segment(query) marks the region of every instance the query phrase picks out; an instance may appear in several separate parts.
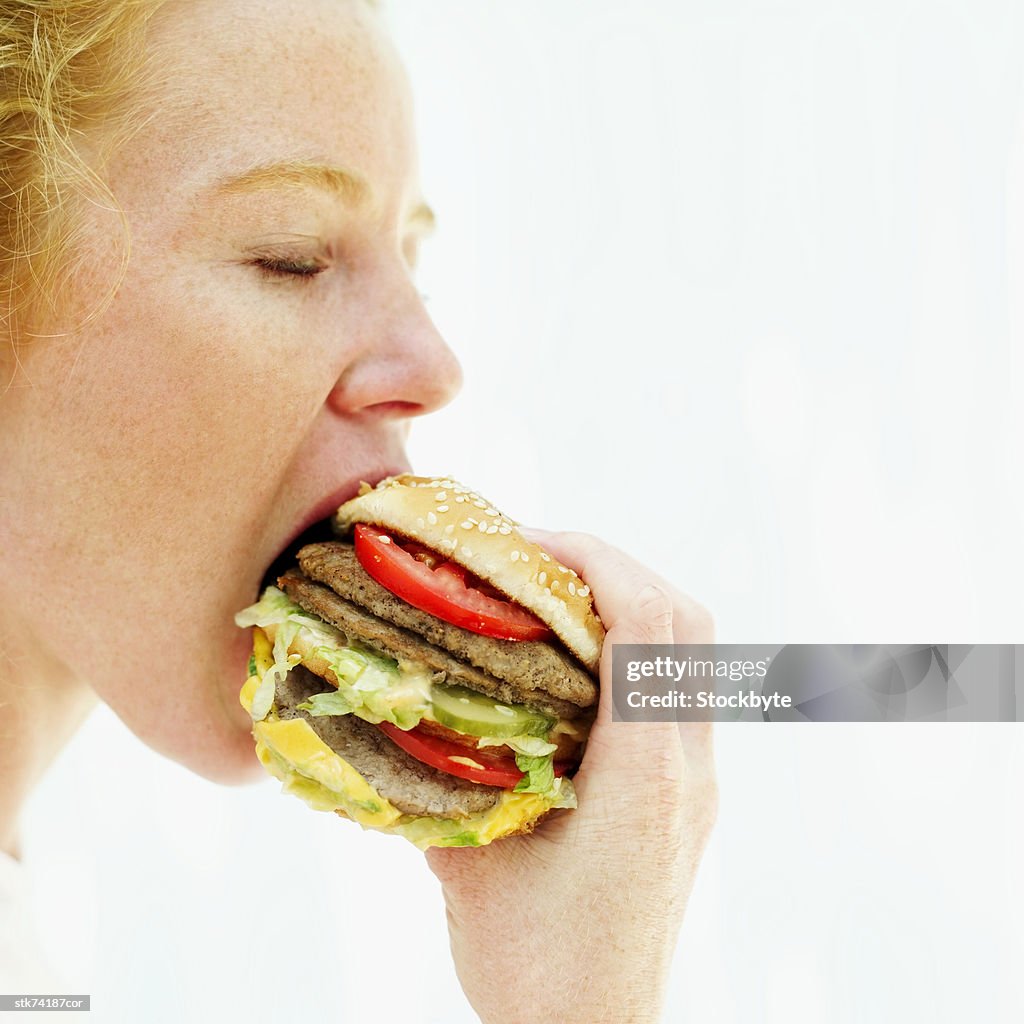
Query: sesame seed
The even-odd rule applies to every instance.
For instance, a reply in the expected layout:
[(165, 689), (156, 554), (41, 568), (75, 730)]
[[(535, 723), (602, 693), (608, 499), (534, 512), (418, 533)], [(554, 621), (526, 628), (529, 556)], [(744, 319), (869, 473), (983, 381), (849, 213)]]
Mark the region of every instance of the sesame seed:
[(457, 494), (455, 501), (458, 503), (462, 503), (466, 501), (466, 498), (462, 496)]
[(449, 505), (440, 505), (437, 509), (437, 513), (444, 513), (449, 511)]
[(449, 524), (445, 526), (444, 532), (449, 535), (453, 533), (455, 528), (454, 524)]
[(487, 528), (487, 533), (490, 535), (496, 534), (498, 531), (498, 527), (492, 525)]
[(567, 567), (559, 563), (557, 566), (559, 572), (563, 574), (570, 572)]
[(576, 587), (574, 583), (570, 581), (567, 588), (570, 595), (575, 596), (576, 592)]
[(479, 497), (476, 497), (476, 500), (473, 501), (473, 504), (477, 507), (482, 509), (486, 509), (487, 507), (486, 503), (479, 499)]
[(540, 556), (543, 561), (547, 562), (551, 562), (551, 557), (545, 552), (541, 552)]
[(507, 526), (501, 526), (499, 529), (499, 533), (503, 535), (508, 535), (511, 533), (511, 529)]
[(590, 590), (589, 586), (585, 585), (577, 589), (577, 595), (585, 597), (590, 594)]
[(543, 586), (547, 580), (547, 576), (546, 572), (541, 571), (538, 576), (538, 583)]
[(436, 525), (437, 521), (437, 515), (433, 512), (427, 512), (427, 522), (432, 525)]
[(474, 523), (470, 520), (466, 520), (461, 523), (461, 528), (469, 530), (473, 529)]
[(500, 516), (500, 513), (496, 509), (490, 508), (487, 509), (485, 514), (490, 517), (494, 518)]
[(441, 502), (446, 500), (448, 494), (444, 491), (439, 491), (435, 496), (435, 501)]
[(558, 588), (560, 584), (559, 580), (556, 579), (551, 582), (549, 589), (553, 592)]
[(520, 556), (520, 552), (517, 550), (513, 550), (510, 555), (511, 561), (515, 562), (519, 560)]
[(529, 558), (528, 554), (524, 552), (521, 556), (523, 562), (529, 562)]

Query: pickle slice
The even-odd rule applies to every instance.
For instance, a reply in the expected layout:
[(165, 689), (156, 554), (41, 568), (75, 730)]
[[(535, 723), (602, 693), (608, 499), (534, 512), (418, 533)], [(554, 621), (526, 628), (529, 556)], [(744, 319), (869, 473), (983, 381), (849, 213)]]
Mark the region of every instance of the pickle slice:
[(546, 737), (555, 723), (553, 719), (539, 712), (517, 705), (507, 705), (465, 687), (434, 684), (432, 688), (432, 712), (438, 723), (454, 731), (472, 736), (504, 739), (522, 735)]

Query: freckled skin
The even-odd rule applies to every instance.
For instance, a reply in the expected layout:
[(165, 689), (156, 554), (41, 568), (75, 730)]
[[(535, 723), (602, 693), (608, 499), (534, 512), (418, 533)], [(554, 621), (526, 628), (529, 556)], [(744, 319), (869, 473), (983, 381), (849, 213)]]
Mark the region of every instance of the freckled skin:
[[(17, 386), (0, 397), (0, 849), (17, 850), (16, 815), (22, 799), (98, 695), (150, 746), (209, 778), (233, 782), (259, 774), (246, 715), (237, 703), (250, 641), (232, 622), (234, 612), (254, 599), (264, 570), (317, 504), (349, 485), (402, 470), (409, 419), (448, 402), (460, 384), (458, 366), (427, 318), (410, 275), (412, 213), (419, 207), (408, 91), (398, 63), (367, 5), (355, 0), (172, 0), (154, 22), (148, 50), (165, 73), (138, 102), (149, 120), (111, 160), (107, 176), (132, 232), (131, 262), (113, 302), (77, 332), (26, 347)], [(558, 533), (537, 539), (589, 584), (609, 632), (601, 667), (601, 705), (577, 781), (580, 810), (551, 816), (533, 836), (508, 838), (481, 849), (431, 849), (427, 861), (442, 881), (457, 972), (467, 996), (485, 1024), (589, 1024), (657, 1021), (684, 906), (716, 811), (709, 727), (611, 721), (611, 644), (709, 642), (714, 632), (703, 609), (626, 556), (596, 539)], [(214, 198), (212, 183), (263, 163), (298, 160), (339, 165), (360, 175), (373, 200), (357, 208), (305, 188)], [(110, 212), (90, 206), (88, 243), (69, 305), (84, 308), (115, 278), (117, 221)], [(268, 251), (326, 268), (311, 279), (269, 273), (253, 264)]]
[[(248, 640), (232, 623), (233, 612), (254, 600), (263, 571), (314, 505), (343, 485), (405, 467), (403, 445), (410, 418), (445, 404), (460, 386), (459, 368), (425, 313), (408, 265), (415, 241), (408, 217), (419, 204), (409, 92), (397, 58), (367, 4), (355, 2), (192, 0), (168, 4), (151, 27), (148, 51), (166, 72), (139, 102), (152, 119), (113, 157), (107, 178), (131, 228), (131, 255), (126, 275), (111, 305), (76, 335), (27, 349), (24, 381), (0, 399), (0, 484), (5, 495), (0, 600), (6, 635), (26, 638), (95, 690), (146, 743), (208, 777), (231, 782), (260, 772), (237, 693), (245, 674)], [(289, 160), (315, 161), (356, 171), (372, 190), (372, 203), (356, 208), (314, 189), (295, 187), (227, 198), (210, 196), (211, 183), (256, 165)], [(93, 209), (81, 306), (115, 277), (117, 222), (113, 215)], [(301, 258), (326, 256), (330, 269), (310, 279), (274, 277), (247, 263), (255, 247), (282, 236)]]

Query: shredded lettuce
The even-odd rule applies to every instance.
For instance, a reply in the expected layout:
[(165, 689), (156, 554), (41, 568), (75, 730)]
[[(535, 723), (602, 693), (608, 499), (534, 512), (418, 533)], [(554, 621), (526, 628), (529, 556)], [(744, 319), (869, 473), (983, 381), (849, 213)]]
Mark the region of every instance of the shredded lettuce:
[(514, 788), (514, 792), (531, 792), (541, 794), (547, 794), (554, 791), (555, 776), (553, 770), (553, 759), (550, 754), (542, 757), (534, 757), (516, 753), (516, 764), (520, 771), (524, 772), (524, 777)]
[[(254, 693), (251, 705), (251, 715), (254, 721), (262, 721), (269, 713), (274, 701), (277, 681), (284, 679), (291, 668), (301, 660), (299, 654), (289, 654), (289, 647), (301, 628), (300, 623), (286, 619), (277, 626), (273, 648), (274, 664), (264, 673)], [(271, 610), (271, 615), (275, 617), (279, 615), (278, 602), (274, 601)], [(236, 622), (245, 625), (238, 620), (246, 616), (244, 612), (236, 616)], [(286, 600), (286, 596), (277, 591), (278, 595)], [(257, 606), (246, 611), (252, 612)], [(270, 624), (270, 621), (258, 624)], [(258, 623), (247, 623), (253, 625)]]
[(258, 626), (263, 627), (273, 625), (294, 624), (303, 627), (311, 633), (313, 639), (321, 643), (345, 644), (344, 634), (333, 626), (306, 612), (276, 587), (268, 586), (258, 602), (236, 614), (235, 619), (236, 625), (243, 628)]
[(531, 792), (543, 795), (557, 794), (558, 789), (553, 771), (553, 754), (557, 749), (557, 745), (538, 737), (530, 736), (519, 736), (505, 739), (489, 737), (478, 739), (479, 747), (509, 746), (515, 753), (517, 767), (526, 775), (514, 789), (518, 792)]
[(274, 665), (263, 677), (254, 695), (252, 716), (258, 722), (270, 711), (277, 682), (284, 679), (291, 667), (301, 660), (299, 655), (286, 653), (299, 635), (310, 648), (311, 656), (325, 661), (338, 681), (337, 690), (315, 695), (300, 707), (316, 716), (353, 713), (371, 723), (386, 721), (406, 730), (417, 725), (429, 706), (430, 673), (404, 670), (397, 661), (350, 642), (343, 632), (304, 611), (276, 587), (267, 587), (259, 602), (236, 615), (236, 622), (240, 627), (275, 626)]
[(486, 737), (478, 739), (477, 745), (481, 747), (489, 747), (506, 745), (513, 749), (516, 753), (531, 757), (538, 758), (544, 757), (555, 752), (557, 745), (538, 737), (523, 735), (509, 738), (502, 738)]
[(429, 707), (430, 673), (403, 671), (396, 661), (353, 646), (338, 648), (322, 646), (312, 652), (327, 661), (339, 684), (335, 692), (317, 695), (301, 707), (315, 715), (355, 713), (362, 719), (376, 724), (385, 721), (407, 730), (417, 725)]
[(352, 707), (343, 694), (336, 690), (312, 695), (309, 700), (297, 705), (298, 709), (306, 711), (313, 717), (320, 717), (336, 715), (343, 715), (352, 713)]

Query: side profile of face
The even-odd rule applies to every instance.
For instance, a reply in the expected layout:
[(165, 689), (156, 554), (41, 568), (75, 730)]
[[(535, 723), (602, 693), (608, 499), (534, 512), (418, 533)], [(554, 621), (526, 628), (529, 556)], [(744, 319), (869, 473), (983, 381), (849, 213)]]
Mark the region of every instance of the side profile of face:
[[(13, 606), (24, 639), (82, 678), (152, 747), (212, 778), (236, 782), (259, 770), (237, 693), (244, 676), (250, 639), (232, 624), (235, 611), (254, 601), (267, 566), (293, 537), (357, 491), (358, 484), (406, 468), (403, 446), (410, 419), (447, 403), (461, 383), (458, 365), (427, 317), (412, 276), (417, 241), (431, 220), (418, 189), (408, 86), (375, 12), (361, 0), (171, 0), (150, 25), (147, 48), (161, 73), (145, 97), (145, 126), (113, 156), (106, 177), (131, 229), (131, 251), (126, 273), (113, 301), (78, 334), (33, 343), (23, 369), (30, 385), (14, 388), (0, 402), (0, 471), (12, 514), (4, 526), (2, 598)], [(117, 216), (94, 209), (77, 287), (98, 292), (117, 271)]]

